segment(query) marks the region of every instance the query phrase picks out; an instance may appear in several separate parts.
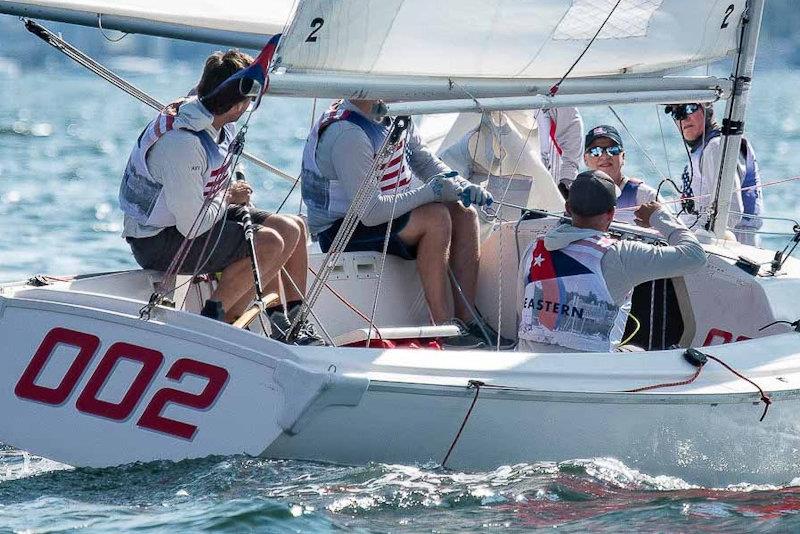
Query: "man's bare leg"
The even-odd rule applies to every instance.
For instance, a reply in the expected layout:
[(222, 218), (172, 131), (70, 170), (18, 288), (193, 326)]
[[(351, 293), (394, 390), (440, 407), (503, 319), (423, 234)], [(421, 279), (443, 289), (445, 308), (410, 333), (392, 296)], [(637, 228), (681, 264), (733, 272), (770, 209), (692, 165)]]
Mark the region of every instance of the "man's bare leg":
[[(266, 294), (272, 292), (279, 293), (280, 268), (284, 267), (302, 292), (305, 293), (305, 274), (307, 270), (306, 232), (304, 223), (300, 217), (289, 215), (271, 215), (260, 224), (264, 228), (276, 231), (284, 240), (284, 259), (288, 253), (288, 258), (273, 276), (266, 278), (270, 274), (262, 265), (259, 258), (259, 268), (262, 279), (262, 291)], [(255, 297), (254, 284), (251, 283), (250, 287), (231, 308), (230, 313), (234, 320), (247, 308)], [(302, 300), (303, 297), (284, 276), (283, 283), (287, 301)], [(268, 256), (273, 253), (269, 250), (261, 250), (257, 243), (256, 251), (259, 257)], [(287, 250), (294, 243), (293, 251)], [(250, 268), (250, 279), (252, 282), (252, 272)]]
[[(447, 203), (446, 205), (449, 211), (452, 222), (452, 238), (450, 258), (450, 266), (463, 292), (464, 296), (469, 304), (474, 307), (477, 285), (480, 253), (479, 222), (477, 211), (473, 208), (465, 208), (459, 203)], [(466, 323), (473, 320), (472, 314), (464, 303), (464, 299), (458, 294), (458, 290), (452, 286), (455, 316)]]
[(425, 295), (434, 323), (441, 324), (450, 319), (449, 309), (447, 299), (447, 274), (448, 254), (452, 230), (450, 215), (446, 207), (438, 203), (432, 203), (424, 205), (412, 210), (408, 223), (397, 236), (406, 244), (417, 247), (417, 267)]

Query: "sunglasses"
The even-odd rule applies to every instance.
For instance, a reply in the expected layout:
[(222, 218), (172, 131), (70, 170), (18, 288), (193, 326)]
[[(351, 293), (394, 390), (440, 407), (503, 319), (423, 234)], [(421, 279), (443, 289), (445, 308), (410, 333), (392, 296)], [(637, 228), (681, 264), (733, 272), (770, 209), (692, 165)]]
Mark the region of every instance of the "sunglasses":
[(679, 121), (684, 120), (690, 115), (696, 112), (701, 108), (701, 104), (692, 103), (688, 104), (668, 105), (665, 109), (665, 113), (672, 116), (673, 120)]
[(621, 154), (624, 150), (618, 145), (607, 147), (602, 147), (596, 146), (591, 148), (586, 151), (591, 157), (598, 158), (604, 153), (610, 156), (617, 156)]

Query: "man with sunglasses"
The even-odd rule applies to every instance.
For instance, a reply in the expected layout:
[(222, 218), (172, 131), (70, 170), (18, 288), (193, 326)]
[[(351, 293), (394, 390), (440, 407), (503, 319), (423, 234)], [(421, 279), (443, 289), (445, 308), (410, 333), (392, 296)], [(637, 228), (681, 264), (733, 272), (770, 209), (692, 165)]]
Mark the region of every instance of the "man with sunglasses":
[[(249, 246), (244, 236), (243, 223), (253, 189), (243, 180), (230, 183), (232, 156), (228, 149), (236, 134), (234, 123), (245, 113), (253, 96), (244, 84), (225, 82), (251, 64), (254, 59), (236, 49), (225, 53), (216, 52), (207, 59), (203, 73), (193, 96), (168, 106), (142, 131), (130, 156), (120, 189), (119, 200), (125, 217), (123, 234), (130, 246), (137, 262), (144, 268), (166, 271), (187, 243), (188, 249), (179, 274), (223, 273), (210, 299), (221, 302), (226, 322), (233, 322), (255, 297)], [(266, 310), (273, 327), (273, 337), (281, 340), (300, 304), (305, 290), (307, 265), (306, 232), (304, 222), (297, 216), (271, 214), (262, 210), (250, 209), (257, 260), (266, 293), (277, 291), (279, 272), (284, 267), (298, 287), (285, 280), (286, 312), (281, 305)], [(304, 323), (294, 343), (317, 345), (324, 344), (309, 325)], [(261, 88), (251, 83), (256, 94)]]
[[(667, 105), (664, 112), (671, 115), (681, 133), (690, 156), (682, 176), (682, 219), (691, 227), (704, 227), (708, 220), (708, 212), (716, 191), (722, 156), (721, 130), (715, 119), (712, 104), (687, 103)], [(738, 179), (737, 189), (732, 194), (728, 227), (733, 229), (738, 241), (747, 244), (758, 245), (757, 235), (752, 232), (759, 230), (763, 222), (759, 216), (763, 210), (763, 201), (760, 172), (752, 146), (746, 139), (742, 138), (737, 169)]]
[(639, 179), (628, 177), (623, 174), (625, 155), (622, 139), (617, 129), (608, 125), (602, 125), (591, 129), (587, 134), (585, 140), (584, 162), (590, 170), (598, 170), (606, 173), (620, 190), (620, 194), (617, 200), (615, 219), (633, 225), (635, 209), (644, 204), (651, 202), (661, 202), (656, 190)]

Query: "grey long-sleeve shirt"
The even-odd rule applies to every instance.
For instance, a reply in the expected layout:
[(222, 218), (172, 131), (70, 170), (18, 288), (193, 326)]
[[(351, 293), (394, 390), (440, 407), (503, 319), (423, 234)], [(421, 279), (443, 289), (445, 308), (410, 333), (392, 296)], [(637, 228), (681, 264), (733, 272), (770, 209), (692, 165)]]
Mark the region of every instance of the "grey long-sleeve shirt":
[[(650, 220), (651, 226), (667, 239), (668, 246), (657, 246), (637, 241), (616, 241), (605, 254), (601, 261), (602, 274), (615, 304), (622, 305), (626, 303), (632, 290), (638, 285), (648, 281), (685, 275), (698, 270), (704, 266), (707, 260), (706, 254), (692, 231), (662, 208), (653, 213)], [(569, 224), (563, 224), (547, 233), (543, 241), (548, 250), (560, 250), (573, 242), (604, 233), (597, 230), (576, 228)], [(518, 350), (534, 352), (555, 352), (565, 350), (557, 346), (520, 340)], [(521, 303), (524, 293), (527, 270), (521, 265), (518, 279), (519, 303)]]
[[(338, 121), (326, 128), (320, 137), (316, 152), (317, 164), (323, 176), (337, 179), (346, 192), (348, 197), (352, 199), (369, 173), (374, 161), (374, 152), (373, 147), (366, 133), (359, 126), (347, 121)], [(377, 186), (373, 188), (371, 197), (362, 220), (364, 225), (373, 226), (388, 222), (392, 216), (392, 208), (394, 204), (394, 218), (398, 217), (422, 205), (436, 201), (433, 191), (422, 183), (410, 190), (396, 195), (392, 193), (383, 194)], [(426, 147), (412, 123), (409, 128), (407, 142), (407, 157), (410, 168), (414, 175), (424, 182), (439, 173), (450, 171), (450, 168), (443, 163)], [(326, 221), (314, 221), (312, 231), (316, 233), (329, 227), (335, 221), (331, 219)], [(344, 101), (343, 108), (364, 115), (358, 108), (348, 101)]]

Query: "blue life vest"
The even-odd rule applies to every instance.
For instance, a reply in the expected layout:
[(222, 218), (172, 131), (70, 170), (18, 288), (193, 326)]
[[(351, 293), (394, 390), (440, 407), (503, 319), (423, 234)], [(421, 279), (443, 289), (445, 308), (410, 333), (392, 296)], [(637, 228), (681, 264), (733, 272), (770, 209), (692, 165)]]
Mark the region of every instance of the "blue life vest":
[[(326, 128), (338, 121), (347, 121), (359, 127), (367, 135), (376, 156), (382, 146), (389, 132), (388, 128), (353, 111), (341, 108), (341, 103), (336, 101), (330, 109), (323, 114), (310, 133), (303, 152), (301, 175), (301, 192), (302, 198), (308, 209), (308, 222), (310, 233), (316, 235), (327, 228), (335, 221), (344, 217), (349, 209), (352, 200), (336, 178), (323, 175), (317, 164), (317, 151), (320, 137)], [(407, 160), (405, 136), (401, 136), (393, 148), (388, 161), (383, 161), (378, 169), (377, 182), (381, 192), (399, 193), (419, 184), (410, 171)]]

